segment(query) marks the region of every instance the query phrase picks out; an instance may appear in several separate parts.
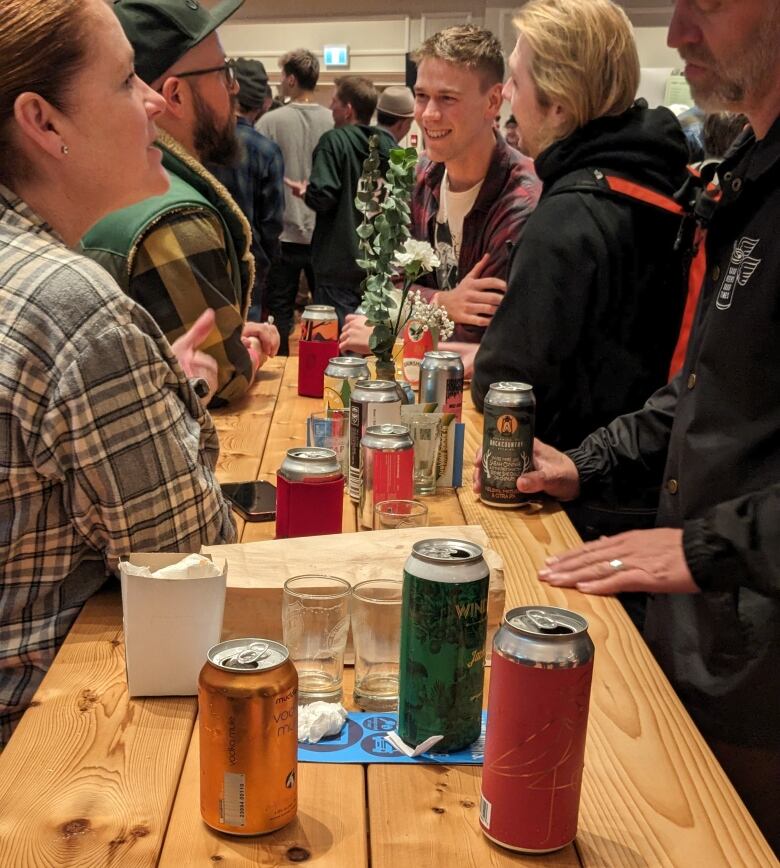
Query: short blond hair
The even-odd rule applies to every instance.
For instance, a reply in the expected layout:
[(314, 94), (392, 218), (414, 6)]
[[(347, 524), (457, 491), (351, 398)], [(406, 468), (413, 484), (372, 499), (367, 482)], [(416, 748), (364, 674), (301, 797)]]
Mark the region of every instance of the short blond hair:
[(530, 72), (540, 103), (545, 107), (556, 103), (564, 106), (570, 127), (558, 131), (563, 138), (596, 118), (622, 114), (633, 104), (639, 84), (640, 64), (631, 24), (625, 12), (610, 0), (529, 0), (514, 17), (513, 22), (523, 40), (534, 54), (530, 59)]
[(501, 45), (495, 36), (489, 31), (470, 24), (453, 26), (438, 32), (427, 39), (413, 55), (413, 59), (417, 64), (426, 59), (437, 59), (477, 71), (482, 77), (483, 92), (495, 85), (503, 82), (504, 74), (504, 59)]

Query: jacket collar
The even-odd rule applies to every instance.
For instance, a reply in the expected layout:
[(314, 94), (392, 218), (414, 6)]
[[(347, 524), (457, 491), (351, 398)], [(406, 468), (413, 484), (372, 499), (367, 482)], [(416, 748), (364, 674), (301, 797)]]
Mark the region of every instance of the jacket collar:
[(719, 170), (721, 178), (725, 172), (739, 167), (743, 160), (750, 154), (749, 161), (745, 169), (744, 178), (751, 181), (758, 181), (775, 167), (780, 161), (780, 115), (769, 130), (764, 139), (757, 141), (751, 129), (746, 130), (737, 141), (732, 151), (724, 160)]
[(20, 228), (38, 235), (48, 235), (56, 242), (64, 245), (64, 241), (57, 231), (37, 214), (25, 201), (9, 188), (0, 183), (0, 220), (13, 222)]
[(246, 275), (247, 285), (251, 287), (254, 283), (254, 258), (251, 253), (251, 229), (247, 219), (223, 184), (213, 175), (176, 140), (160, 129), (156, 143), (162, 150), (164, 168), (179, 177), (195, 189), (209, 201), (219, 213), (230, 231), (241, 266)]
[[(511, 149), (500, 134), (496, 134), (496, 142), (488, 169), (477, 198), (470, 212), (475, 213), (481, 212), (488, 213), (500, 196), (511, 168)], [(445, 169), (445, 164), (430, 162), (424, 171), (424, 182), (427, 187), (432, 198), (438, 205), (440, 188)]]

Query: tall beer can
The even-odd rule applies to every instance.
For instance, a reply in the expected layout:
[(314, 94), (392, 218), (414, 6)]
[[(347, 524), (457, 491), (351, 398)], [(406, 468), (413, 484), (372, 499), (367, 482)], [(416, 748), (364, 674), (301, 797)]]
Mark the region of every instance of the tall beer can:
[(415, 543), (404, 568), (400, 655), (398, 733), (405, 742), (415, 746), (434, 735), (445, 736), (432, 750), (438, 752), (452, 752), (472, 744), (480, 736), (488, 604), (489, 569), (478, 545), (467, 541), (447, 539), (430, 539)]
[(276, 538), (288, 538), (341, 533), (342, 529), (344, 480), (340, 462), (334, 450), (317, 447), (295, 447), (288, 450), (281, 466), (277, 472), (276, 516)]
[(457, 421), (461, 422), (464, 381), (464, 366), (459, 353), (452, 351), (430, 351), (425, 353), (420, 370), (420, 403), (436, 403), (438, 412), (454, 414)]
[(303, 312), (301, 323), (301, 337), (299, 345), (298, 395), (319, 398), (323, 398), (324, 373), (330, 359), (338, 355), (339, 350), (338, 343), (339, 332), (337, 315), (334, 307), (326, 305), (308, 305)]
[(368, 427), (384, 424), (400, 424), (401, 397), (395, 382), (389, 381), (364, 379), (358, 381), (353, 388), (350, 399), (349, 468), (348, 490), (352, 501), (359, 505), (362, 474), (362, 462), (361, 443)]
[(499, 382), (491, 385), (484, 403), (481, 500), (488, 505), (507, 508), (517, 506), (529, 499), (517, 490), (516, 479), (533, 467), (533, 447), (535, 420), (535, 399), (532, 387), (528, 384), (516, 382)]
[(576, 836), (594, 654), (586, 620), (576, 613), (555, 607), (525, 606), (509, 610), (495, 638), (493, 648), (479, 821), (485, 834), (496, 843), (520, 852), (545, 853), (565, 847)]
[(238, 835), (253, 835), (271, 832), (284, 826), (295, 818), (297, 811), (297, 703), (298, 677), (285, 646), (270, 640), (247, 638), (223, 642), (210, 649), (198, 683), (200, 749), (201, 813), (206, 824), (218, 831)]
[(330, 359), (324, 373), (324, 410), (343, 409), (349, 407), (352, 388), (359, 379), (369, 379), (369, 373), (368, 366), (363, 358), (355, 357), (336, 357)]
[(373, 528), (374, 508), (375, 504), (387, 500), (411, 500), (414, 496), (414, 447), (408, 426), (386, 424), (368, 427), (362, 439), (362, 479), (360, 501), (360, 519), (363, 527)]

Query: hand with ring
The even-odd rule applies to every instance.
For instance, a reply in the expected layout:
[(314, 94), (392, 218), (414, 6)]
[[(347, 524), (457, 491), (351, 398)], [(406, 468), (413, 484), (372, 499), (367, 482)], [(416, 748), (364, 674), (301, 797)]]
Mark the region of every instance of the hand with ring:
[(555, 587), (575, 587), (582, 592), (590, 594), (607, 595), (625, 591), (640, 591), (652, 593), (696, 593), (700, 591), (691, 574), (685, 559), (682, 541), (683, 530), (672, 528), (631, 531), (587, 543), (580, 547), (547, 559), (545, 568), (539, 571), (539, 579)]

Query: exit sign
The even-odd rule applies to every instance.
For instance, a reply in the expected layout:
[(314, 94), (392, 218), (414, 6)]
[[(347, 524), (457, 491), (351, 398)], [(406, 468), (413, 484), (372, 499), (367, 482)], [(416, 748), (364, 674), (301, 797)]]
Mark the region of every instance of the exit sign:
[(323, 50), (324, 60), (324, 65), (328, 68), (346, 68), (349, 64), (349, 51), (347, 45), (326, 45)]

